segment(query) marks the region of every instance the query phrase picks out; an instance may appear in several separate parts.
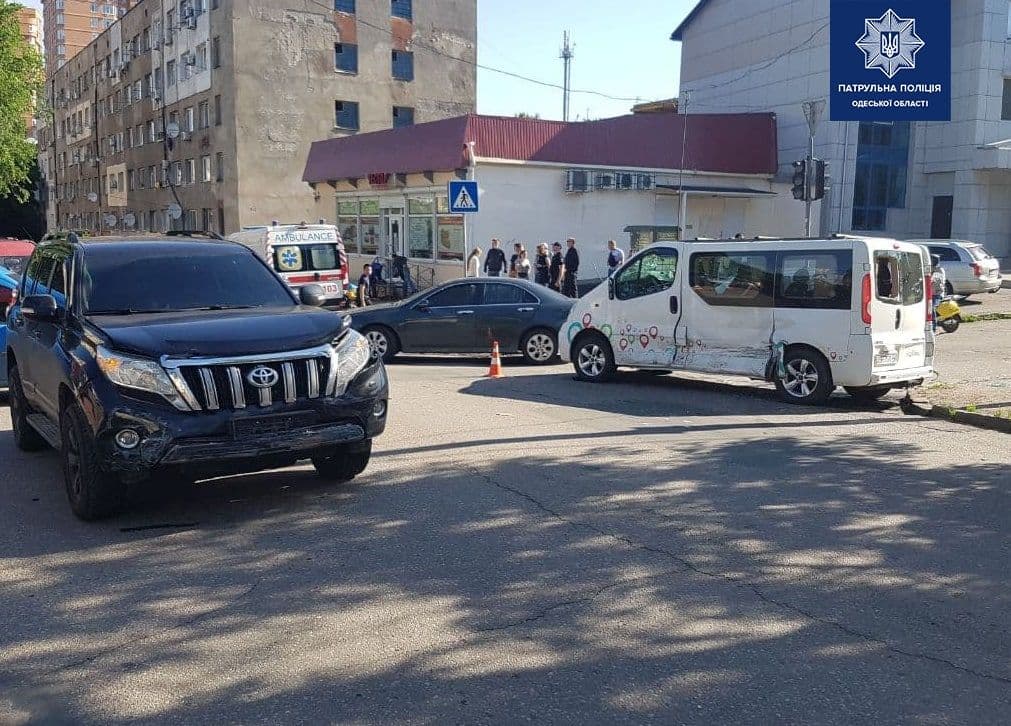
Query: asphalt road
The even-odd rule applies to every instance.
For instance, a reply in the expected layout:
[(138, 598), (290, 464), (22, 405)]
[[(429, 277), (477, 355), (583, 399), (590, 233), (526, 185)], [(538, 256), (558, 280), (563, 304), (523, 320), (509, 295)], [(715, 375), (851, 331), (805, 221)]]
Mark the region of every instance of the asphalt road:
[(394, 417), (368, 472), (352, 486), (325, 487), (305, 468), (212, 482), (151, 496), (131, 514), (101, 524), (81, 524), (68, 512), (53, 454), (23, 455), (12, 447), (7, 409), (0, 410), (0, 722), (453, 724), (458, 723), (641, 723), (998, 724), (1011, 722), (1011, 549), (1008, 536), (1011, 453), (1007, 436), (903, 415), (893, 408), (858, 409), (842, 398), (829, 410), (779, 405), (769, 391), (631, 374), (609, 387), (575, 383), (566, 368), (529, 369), (508, 363), (504, 380), (483, 380), (484, 364), (441, 361), (393, 365)]

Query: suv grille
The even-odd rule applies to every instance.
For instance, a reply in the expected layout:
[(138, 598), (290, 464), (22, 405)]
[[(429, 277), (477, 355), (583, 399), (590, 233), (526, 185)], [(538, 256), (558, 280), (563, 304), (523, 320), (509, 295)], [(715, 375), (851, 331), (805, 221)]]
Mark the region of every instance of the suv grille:
[[(193, 395), (204, 410), (239, 409), (250, 407), (267, 407), (277, 402), (292, 403), (301, 399), (315, 399), (324, 395), (330, 372), (331, 360), (322, 356), (260, 363), (250, 361), (234, 365), (180, 366), (179, 371)], [(256, 370), (260, 374), (259, 379), (266, 384), (276, 376), (276, 382), (268, 387), (255, 386), (250, 380), (258, 377), (250, 375)]]

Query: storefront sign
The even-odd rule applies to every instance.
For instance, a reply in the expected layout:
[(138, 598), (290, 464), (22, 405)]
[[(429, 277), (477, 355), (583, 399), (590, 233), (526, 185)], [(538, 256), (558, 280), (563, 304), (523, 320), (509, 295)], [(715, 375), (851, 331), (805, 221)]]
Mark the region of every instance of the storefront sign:
[(947, 121), (951, 119), (951, 0), (832, 0), (830, 24), (831, 48), (830, 75), (831, 121)]
[(369, 185), (373, 187), (384, 188), (388, 186), (392, 175), (389, 173), (370, 173), (368, 176)]

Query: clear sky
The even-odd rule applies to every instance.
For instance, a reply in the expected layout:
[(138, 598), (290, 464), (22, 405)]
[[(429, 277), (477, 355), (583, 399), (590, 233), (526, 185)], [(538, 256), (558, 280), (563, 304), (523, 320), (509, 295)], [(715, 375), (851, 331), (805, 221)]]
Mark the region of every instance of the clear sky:
[[(574, 90), (593, 91), (627, 100), (615, 100), (588, 93), (573, 93), (570, 118), (599, 118), (627, 113), (637, 98), (652, 100), (677, 96), (681, 46), (668, 38), (697, 0), (547, 0), (478, 0), (478, 64), (561, 86), (564, 68), (559, 57), (563, 32), (569, 29), (574, 48), (572, 83)], [(562, 118), (562, 90), (550, 88), (482, 68), (478, 69), (478, 112), (510, 116), (524, 111), (548, 119)], [(22, 0), (26, 4), (40, 7), (40, 0)]]

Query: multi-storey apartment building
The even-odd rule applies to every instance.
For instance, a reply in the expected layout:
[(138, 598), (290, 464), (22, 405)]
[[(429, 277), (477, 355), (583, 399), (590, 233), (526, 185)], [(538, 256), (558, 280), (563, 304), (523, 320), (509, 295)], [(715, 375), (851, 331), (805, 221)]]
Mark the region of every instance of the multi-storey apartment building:
[(142, 0), (49, 78), (47, 88), (54, 111), (51, 127), (43, 130), (41, 164), (48, 189), (47, 210), (50, 227), (83, 228), (96, 232), (126, 229), (206, 229), (225, 233), (274, 220), (293, 222), (314, 219), (314, 195), (301, 178), (311, 141), (465, 114), (474, 111), (476, 80), (476, 0), (435, 3), (400, 0), (297, 0), (282, 7), (253, 0)]
[[(821, 233), (856, 231), (905, 237), (955, 237), (984, 242), (995, 256), (1011, 258), (1011, 7), (1008, 0), (960, 0), (951, 3), (952, 57), (952, 122), (821, 122), (817, 132), (816, 155), (830, 162), (831, 190), (821, 209)], [(779, 119), (781, 178), (789, 177), (791, 161), (805, 157), (809, 134), (802, 108), (802, 102), (829, 96), (829, 0), (701, 0), (671, 38), (682, 43), (682, 107), (688, 113), (774, 111)], [(863, 30), (857, 27), (854, 42)]]
[[(24, 41), (33, 47), (41, 54), (43, 53), (43, 40), (42, 15), (36, 8), (22, 7), (17, 10), (21, 35)], [(25, 119), (27, 133), (29, 137), (35, 138), (37, 134), (37, 123), (33, 114), (28, 114)]]
[(131, 0), (42, 0), (45, 23), (45, 55), (46, 67), (51, 72), (56, 70), (68, 60), (86, 47), (104, 30), (112, 25), (131, 5)]

